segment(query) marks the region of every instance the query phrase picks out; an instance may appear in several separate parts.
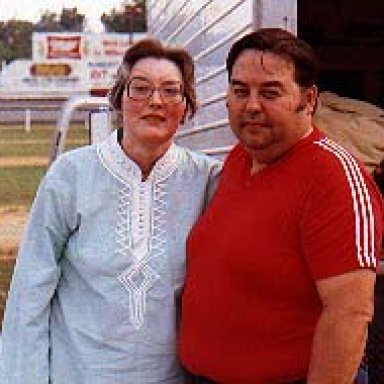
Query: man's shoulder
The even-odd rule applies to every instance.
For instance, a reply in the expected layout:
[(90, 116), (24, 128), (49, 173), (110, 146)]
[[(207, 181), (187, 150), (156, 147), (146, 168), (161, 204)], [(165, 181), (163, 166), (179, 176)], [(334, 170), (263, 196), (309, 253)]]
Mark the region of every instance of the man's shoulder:
[(349, 178), (353, 178), (357, 177), (366, 179), (368, 177), (368, 173), (362, 162), (358, 159), (340, 144), (325, 136), (313, 141), (313, 153), (310, 159), (310, 165), (314, 171), (321, 173), (338, 175), (343, 175)]

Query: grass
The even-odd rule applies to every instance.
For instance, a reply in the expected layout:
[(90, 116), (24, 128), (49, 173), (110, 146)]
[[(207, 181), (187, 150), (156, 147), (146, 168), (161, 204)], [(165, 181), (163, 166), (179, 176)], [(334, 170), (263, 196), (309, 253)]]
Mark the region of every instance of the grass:
[[(46, 141), (50, 143), (55, 129), (55, 125), (32, 125), (31, 132), (26, 132), (23, 125), (19, 125), (9, 126), (0, 124), (0, 141), (15, 142), (34, 140)], [(67, 139), (81, 139), (88, 140), (88, 133), (84, 126), (80, 124), (72, 124), (68, 130)]]
[[(25, 157), (32, 156), (40, 156), (48, 158), (50, 151), (51, 145), (51, 141), (44, 141), (28, 141), (20, 142), (14, 145), (9, 145), (9, 143), (0, 141), (0, 157), (10, 157), (21, 156)], [(70, 139), (66, 141), (66, 150), (74, 148), (87, 143), (85, 140), (79, 139)]]
[(45, 167), (37, 166), (17, 166), (13, 167), (0, 167), (0, 206), (30, 206), (35, 195), (36, 190), (41, 179), (45, 172)]
[[(48, 158), (52, 142), (55, 126), (51, 125), (33, 125), (31, 132), (26, 132), (22, 125), (9, 126), (1, 125), (0, 123), (0, 157), (17, 156), (40, 156)], [(83, 125), (77, 124), (72, 124), (67, 133), (67, 137), (65, 143), (65, 151), (83, 145), (87, 144), (89, 139), (88, 132)]]

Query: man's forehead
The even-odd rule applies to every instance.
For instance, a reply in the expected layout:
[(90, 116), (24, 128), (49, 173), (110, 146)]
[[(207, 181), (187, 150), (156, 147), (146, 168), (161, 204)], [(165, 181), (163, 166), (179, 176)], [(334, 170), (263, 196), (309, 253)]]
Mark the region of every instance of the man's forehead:
[(293, 63), (288, 59), (268, 51), (262, 51), (254, 49), (247, 49), (240, 54), (234, 64), (232, 77), (241, 74), (254, 72), (262, 74), (279, 76), (291, 74), (293, 75), (294, 69)]

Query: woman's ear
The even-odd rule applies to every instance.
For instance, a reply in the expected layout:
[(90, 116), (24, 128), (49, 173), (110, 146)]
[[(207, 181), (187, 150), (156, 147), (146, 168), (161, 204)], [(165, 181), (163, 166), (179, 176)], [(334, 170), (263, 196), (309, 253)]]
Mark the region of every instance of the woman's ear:
[(187, 108), (186, 104), (184, 104), (184, 111), (181, 119), (180, 122), (181, 125), (185, 123), (187, 119), (188, 111), (188, 106)]

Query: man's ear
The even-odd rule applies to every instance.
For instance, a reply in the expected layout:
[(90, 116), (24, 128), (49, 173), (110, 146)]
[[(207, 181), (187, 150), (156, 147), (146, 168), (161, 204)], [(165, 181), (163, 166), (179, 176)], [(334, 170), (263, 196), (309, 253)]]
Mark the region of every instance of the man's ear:
[(308, 87), (306, 91), (306, 96), (307, 112), (308, 114), (313, 115), (316, 109), (317, 105), (318, 93), (318, 89), (316, 85), (311, 85), (313, 86)]

